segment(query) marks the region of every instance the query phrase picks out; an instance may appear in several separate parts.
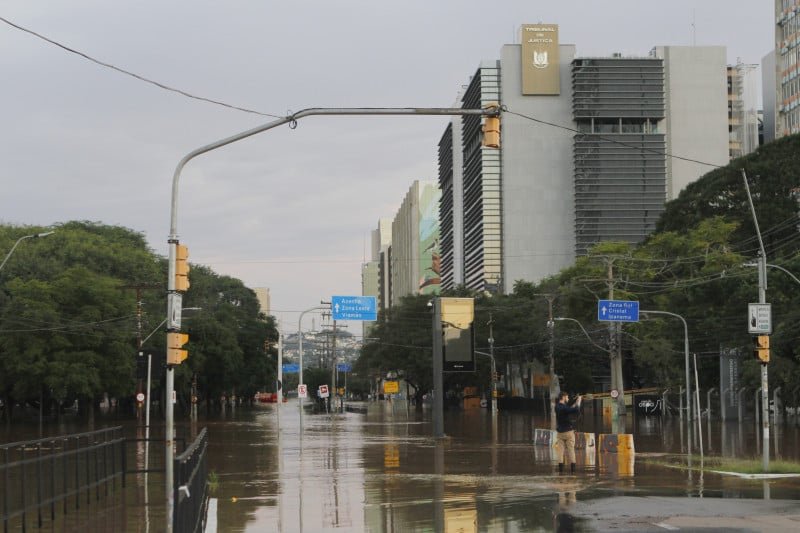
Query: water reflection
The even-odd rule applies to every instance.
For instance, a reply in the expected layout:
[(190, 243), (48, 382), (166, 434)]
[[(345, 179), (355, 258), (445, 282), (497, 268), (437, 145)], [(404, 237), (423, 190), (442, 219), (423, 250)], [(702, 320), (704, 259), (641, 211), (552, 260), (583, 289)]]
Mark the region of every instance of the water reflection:
[[(703, 473), (666, 469), (641, 460), (621, 463), (617, 457), (591, 453), (578, 451), (578, 474), (558, 476), (551, 446), (533, 446), (534, 429), (550, 427), (545, 417), (502, 411), (494, 417), (485, 409), (445, 413), (445, 439), (432, 439), (429, 411), (418, 411), (402, 402), (371, 402), (366, 414), (349, 413), (304, 415), (301, 427), (299, 406), (292, 400), (279, 408), (272, 403), (254, 409), (234, 407), (214, 418), (179, 421), (178, 433), (190, 439), (204, 427), (209, 427), (209, 469), (218, 481), (213, 494), (216, 504), (214, 519), (219, 531), (400, 531), (579, 530), (583, 526), (574, 513), (576, 503), (624, 494), (781, 499), (800, 499), (800, 484), (796, 478), (764, 482)], [(626, 428), (634, 433), (636, 455), (685, 452), (687, 428), (676, 418), (628, 416)], [(147, 478), (137, 476), (129, 516), (131, 531), (159, 530), (163, 520), (163, 475), (153, 473)], [(703, 423), (709, 446), (727, 456), (755, 456), (759, 439), (749, 421), (721, 423), (715, 420)], [(798, 427), (789, 423), (772, 434), (780, 440), (774, 451), (785, 458), (798, 460)], [(162, 446), (136, 444), (131, 450), (132, 464), (163, 464)], [(580, 432), (608, 433), (611, 425), (601, 416), (587, 414), (578, 422)], [(49, 429), (66, 433), (84, 429), (63, 424)], [(16, 426), (13, 440), (23, 440), (27, 425)], [(38, 425), (29, 429), (37, 436)], [(135, 436), (133, 423), (128, 434)]]

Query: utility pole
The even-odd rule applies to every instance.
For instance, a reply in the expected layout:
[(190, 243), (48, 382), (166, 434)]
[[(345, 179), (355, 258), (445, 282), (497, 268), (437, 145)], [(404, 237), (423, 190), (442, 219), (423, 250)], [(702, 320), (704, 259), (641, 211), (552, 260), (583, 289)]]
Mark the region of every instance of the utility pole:
[[(143, 326), (143, 290), (150, 289), (163, 289), (163, 284), (151, 283), (140, 283), (138, 284), (131, 284), (121, 285), (119, 289), (134, 289), (136, 292), (136, 314), (137, 324), (136, 345), (137, 357), (136, 361), (137, 375), (136, 394), (144, 393), (144, 379), (140, 376), (139, 369), (145, 367), (144, 354), (142, 350), (143, 342), (142, 332)], [(137, 420), (141, 421), (143, 403), (136, 401), (136, 414)], [(148, 395), (145, 400), (149, 403), (150, 399)]]
[[(332, 385), (332, 389), (330, 398), (335, 399), (338, 394), (338, 383), (336, 349), (336, 326), (337, 328), (336, 320), (333, 320), (332, 336), (331, 349), (331, 365), (332, 363), (331, 372), (332, 376), (331, 379)], [(335, 404), (334, 407), (335, 410)]]
[[(762, 443), (762, 467), (765, 474), (769, 469), (769, 452), (770, 428), (769, 424), (768, 367), (768, 362), (761, 361), (761, 405)], [(758, 272), (759, 292), (759, 304), (766, 304), (767, 274), (767, 258), (754, 207), (745, 170), (741, 169), (745, 188), (759, 244)]]
[(555, 416), (556, 392), (556, 383), (554, 361), (554, 326), (553, 303), (557, 295), (549, 293), (536, 294), (534, 295), (544, 297), (548, 303), (548, 316), (547, 327), (549, 331), (549, 378), (550, 382), (549, 389), (550, 416), (551, 424), (551, 429), (555, 429), (556, 425)]
[(549, 362), (550, 384), (549, 390), (550, 402), (550, 409), (551, 429), (555, 429), (556, 427), (555, 405), (556, 401), (555, 394), (555, 380), (554, 357), (554, 337), (553, 302), (555, 297), (551, 294), (546, 296), (548, 303), (548, 318), (549, 340)]
[(489, 328), (489, 337), (491, 368), (492, 397), (491, 400), (491, 410), (495, 418), (497, 415), (497, 382), (496, 367), (494, 353), (494, 346), (495, 340), (493, 334), (493, 326), (494, 322), (491, 312), (488, 324)]
[[(621, 343), (619, 337), (620, 324), (617, 322), (609, 322), (609, 343), (610, 355), (611, 387), (618, 391), (617, 406), (617, 416), (626, 416), (626, 411), (624, 392), (624, 381), (622, 364)], [(614, 257), (606, 257), (607, 270), (608, 300), (614, 300), (614, 288), (613, 267)]]
[(432, 324), (433, 340), (432, 338), (433, 358), (433, 403), (432, 408), (433, 438), (444, 438), (443, 403), (443, 337), (441, 305), (441, 297), (435, 297), (433, 301)]

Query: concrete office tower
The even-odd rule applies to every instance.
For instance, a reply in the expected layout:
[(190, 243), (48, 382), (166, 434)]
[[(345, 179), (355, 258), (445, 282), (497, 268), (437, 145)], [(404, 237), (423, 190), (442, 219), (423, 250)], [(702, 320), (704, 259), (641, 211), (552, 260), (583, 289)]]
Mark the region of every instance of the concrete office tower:
[(666, 107), (666, 122), (663, 130), (666, 134), (667, 153), (683, 158), (667, 157), (667, 200), (675, 199), (683, 188), (714, 168), (708, 165), (686, 160), (690, 159), (724, 167), (729, 161), (729, 147), (727, 107), (727, 63), (725, 46), (669, 46), (654, 48), (653, 56), (664, 59)]
[(800, 132), (800, 79), (799, 75), (800, 57), (800, 0), (775, 0), (775, 78), (776, 122), (776, 138)]
[[(729, 151), (726, 54), (724, 47), (657, 47), (646, 57), (579, 58), (573, 45), (559, 45), (557, 24), (523, 25), (521, 44), (502, 46), (500, 61), (483, 61), (464, 92), (461, 106), (475, 109), (497, 100), (503, 107), (500, 150), (481, 147), (480, 117), (462, 117), (460, 142), (451, 122), (439, 142), (439, 180), (443, 193), (440, 213), (442, 228), (443, 277), (448, 288), (455, 283), (459, 269), (456, 257), (458, 234), (455, 211), (463, 211), (463, 282), (469, 289), (511, 292), (517, 280), (538, 282), (573, 264), (576, 255), (584, 254), (596, 243), (612, 240), (639, 243), (653, 230), (666, 201), (675, 198), (680, 190), (714, 168), (728, 163)], [(463, 202), (459, 205), (455, 188), (459, 177), (455, 166), (460, 157), (462, 164)]]
[(440, 197), (440, 193), (435, 181), (417, 181), (413, 183), (392, 223), (391, 268), (391, 305), (397, 305), (403, 296), (418, 294), (438, 294), (440, 286), (438, 205)]
[(666, 186), (665, 133), (658, 128), (665, 116), (663, 60), (655, 58), (626, 58), (619, 56), (608, 58), (579, 58), (572, 62), (573, 115), (579, 134), (574, 137), (575, 229), (575, 253), (584, 256), (592, 246), (603, 241), (640, 242), (652, 231), (664, 208)]
[(727, 70), (728, 96), (729, 146), (729, 158), (734, 159), (746, 155), (754, 151), (759, 145), (758, 137), (759, 107), (757, 92), (758, 88), (758, 65), (739, 63), (735, 65), (729, 65)]
[(261, 312), (266, 315), (270, 315), (270, 289), (265, 287), (258, 288), (254, 288), (253, 291), (255, 292), (260, 308)]
[[(554, 62), (552, 52), (548, 58), (559, 86), (557, 94), (522, 94), (554, 91), (523, 91), (522, 81), (525, 71), (535, 76), (543, 70), (535, 66), (523, 45), (504, 45), (501, 50), (501, 103), (514, 113), (503, 113), (501, 128), (502, 194), (502, 290), (507, 293), (512, 291), (515, 280), (524, 280), (536, 282), (569, 266), (574, 262), (575, 252), (572, 132), (533, 121), (529, 117), (571, 128), (575, 126), (572, 118), (571, 63), (575, 55), (575, 45), (558, 45), (558, 61)], [(529, 26), (523, 26), (523, 41), (530, 40), (524, 33)]]

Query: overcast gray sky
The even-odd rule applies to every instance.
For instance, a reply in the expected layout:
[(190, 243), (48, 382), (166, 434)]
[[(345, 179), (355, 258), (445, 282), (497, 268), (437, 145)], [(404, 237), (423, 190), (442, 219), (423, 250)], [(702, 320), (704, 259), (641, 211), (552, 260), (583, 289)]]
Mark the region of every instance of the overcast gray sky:
[[(773, 2), (764, 0), (431, 0), (163, 1), (72, 0), (68, 2), (7, 0), (0, 4), (0, 16), (97, 59), (192, 94), (275, 115), (312, 107), (448, 107), (482, 59), (496, 59), (503, 44), (517, 42), (520, 24), (540, 22), (560, 24), (560, 42), (576, 44), (578, 55), (644, 55), (658, 45), (726, 45), (729, 62), (757, 63), (773, 47)], [(360, 264), (369, 250), (368, 236), (380, 217), (393, 217), (412, 181), (437, 177), (437, 144), (448, 120), (442, 117), (354, 118), (312, 117), (303, 119), (293, 131), (284, 126), (201, 156), (188, 164), (181, 177), (177, 230), (193, 261), (243, 280), (249, 287), (270, 286), (273, 310), (286, 331), (296, 330), (298, 313), (333, 295), (360, 294)], [(88, 220), (125, 226), (144, 233), (155, 252), (166, 255), (172, 174), (179, 159), (195, 148), (273, 120), (180, 96), (102, 67), (0, 21), (0, 107), (0, 222), (21, 225), (48, 225), (71, 220)]]

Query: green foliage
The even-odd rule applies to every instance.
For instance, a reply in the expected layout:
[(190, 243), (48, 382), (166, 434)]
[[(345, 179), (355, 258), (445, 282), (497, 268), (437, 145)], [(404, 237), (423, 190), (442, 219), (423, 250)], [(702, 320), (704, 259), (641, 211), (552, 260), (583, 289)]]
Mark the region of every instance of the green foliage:
[[(96, 401), (104, 395), (129, 399), (135, 388), (134, 367), (138, 337), (154, 332), (143, 347), (144, 352), (163, 355), (165, 340), (161, 324), (165, 315), (166, 260), (150, 251), (142, 234), (124, 228), (87, 222), (70, 222), (55, 227), (55, 233), (44, 238), (22, 240), (0, 273), (0, 396), (10, 403), (40, 398), (40, 394), (65, 403), (79, 397)], [(224, 393), (248, 396), (275, 380), (275, 350), (267, 354), (265, 341), (277, 341), (274, 319), (260, 314), (256, 295), (236, 279), (217, 275), (203, 266), (193, 265), (190, 275), (192, 286), (184, 296), (184, 307), (202, 307), (202, 311), (183, 314), (183, 330), (190, 334), (189, 359), (177, 367), (176, 388), (182, 398), (188, 399), (191, 379), (197, 377), (202, 397), (216, 397)], [(46, 228), (0, 226), (0, 250), (7, 254), (20, 237), (44, 232)], [(155, 365), (153, 388), (158, 391), (163, 374)], [(137, 286), (142, 298), (141, 328), (137, 319)]]
[[(696, 353), (701, 387), (719, 386), (719, 355), (721, 348), (737, 348), (745, 355), (743, 385), (758, 387), (758, 365), (750, 359), (751, 341), (746, 322), (747, 303), (758, 301), (757, 270), (744, 264), (756, 258), (758, 243), (741, 172), (746, 171), (769, 261), (800, 276), (800, 250), (797, 177), (800, 173), (800, 136), (795, 135), (764, 146), (755, 153), (710, 172), (685, 188), (676, 200), (669, 202), (655, 232), (641, 245), (602, 241), (570, 267), (538, 283), (517, 279), (511, 294), (489, 297), (458, 287), (442, 296), (471, 296), (476, 298), (476, 344), (478, 351), (487, 351), (489, 314), (493, 320), (496, 358), (501, 369), (505, 362), (549, 364), (548, 296), (553, 302), (553, 316), (575, 319), (584, 326), (586, 334), (571, 320), (552, 323), (555, 369), (571, 390), (589, 391), (598, 376), (609, 374), (609, 326), (596, 320), (597, 301), (611, 297), (639, 301), (641, 310), (676, 312), (687, 321), (690, 352)], [(654, 314), (642, 315), (639, 323), (623, 325), (620, 339), (627, 385), (658, 386), (673, 388), (683, 384), (685, 364), (683, 323), (675, 317)], [(407, 299), (384, 315), (375, 332), (376, 341), (364, 346), (358, 371), (379, 374), (387, 370), (407, 368), (425, 388), (430, 386), (431, 363), (430, 346), (430, 317), (424, 306), (428, 297)], [(800, 286), (789, 275), (770, 269), (767, 299), (772, 305), (773, 326), (770, 388), (781, 386), (785, 394), (800, 387), (800, 335)], [(475, 376), (459, 376), (458, 381), (488, 386), (488, 358), (478, 357)]]

